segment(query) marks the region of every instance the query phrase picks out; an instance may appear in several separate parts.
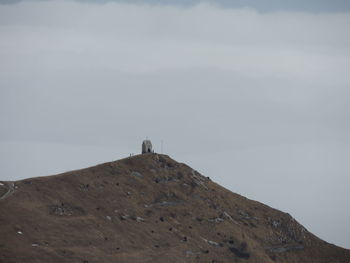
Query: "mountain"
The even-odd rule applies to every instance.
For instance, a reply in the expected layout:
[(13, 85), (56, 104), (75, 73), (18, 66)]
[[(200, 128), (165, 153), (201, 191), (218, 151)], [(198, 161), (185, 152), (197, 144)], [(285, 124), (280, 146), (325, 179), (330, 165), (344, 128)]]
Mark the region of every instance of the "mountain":
[(186, 165), (175, 161), (166, 155), (148, 153), (83, 169), (52, 176), (32, 178), (14, 182), (1, 182), (0, 187), (0, 263), (23, 262), (42, 262), (59, 263), (70, 262), (90, 263), (113, 262), (208, 262), (212, 263), (227, 262), (294, 262), (341, 263), (350, 262), (350, 251), (324, 242), (308, 231), (289, 215), (258, 202), (251, 200), (225, 189)]

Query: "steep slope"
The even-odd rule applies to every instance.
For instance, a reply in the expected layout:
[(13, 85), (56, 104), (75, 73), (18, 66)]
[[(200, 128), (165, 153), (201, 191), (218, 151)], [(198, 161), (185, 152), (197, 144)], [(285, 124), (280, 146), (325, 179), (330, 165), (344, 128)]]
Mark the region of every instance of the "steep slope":
[(167, 156), (155, 154), (144, 154), (117, 161), (103, 164), (93, 167), (53, 176), (35, 178), (4, 184), (1, 188), (8, 187), (2, 193), (9, 193), (0, 202), (0, 262), (79, 262), (83, 263), (106, 262), (288, 262), (350, 262), (350, 251), (329, 244), (319, 239), (310, 233), (289, 215), (231, 192), (216, 184), (186, 165), (176, 162)]

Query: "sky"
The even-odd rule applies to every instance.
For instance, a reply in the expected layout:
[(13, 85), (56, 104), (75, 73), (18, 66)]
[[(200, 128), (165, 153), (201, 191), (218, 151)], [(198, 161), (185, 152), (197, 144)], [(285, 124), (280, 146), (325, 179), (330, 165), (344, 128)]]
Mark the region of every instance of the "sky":
[(162, 151), (176, 160), (187, 164), (232, 191), (289, 213), (310, 231), (326, 241), (350, 249), (350, 209), (350, 159), (350, 1), (259, 1), (152, 1), (13, 1), (7, 0), (0, 3), (0, 180), (14, 180), (60, 173), (126, 157), (140, 152), (142, 140), (147, 137), (152, 140), (156, 152)]

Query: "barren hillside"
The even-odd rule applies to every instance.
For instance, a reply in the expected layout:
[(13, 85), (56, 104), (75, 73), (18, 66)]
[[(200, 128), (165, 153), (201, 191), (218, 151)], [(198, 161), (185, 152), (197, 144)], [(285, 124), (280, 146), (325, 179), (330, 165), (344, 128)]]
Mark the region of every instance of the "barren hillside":
[(289, 215), (231, 192), (213, 182), (186, 165), (175, 161), (165, 155), (153, 154), (145, 154), (99, 165), (89, 168), (46, 177), (33, 178), (15, 182), (1, 182), (0, 193), (3, 197), (0, 201), (0, 263), (19, 262), (71, 262), (90, 263), (113, 262), (246, 262), (292, 262), (343, 263), (350, 262), (350, 251), (336, 247), (321, 240), (309, 232)]

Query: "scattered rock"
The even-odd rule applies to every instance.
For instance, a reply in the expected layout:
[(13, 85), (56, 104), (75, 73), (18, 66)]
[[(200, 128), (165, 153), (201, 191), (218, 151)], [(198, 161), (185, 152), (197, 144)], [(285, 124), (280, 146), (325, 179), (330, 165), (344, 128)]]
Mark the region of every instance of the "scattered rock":
[(124, 215), (120, 216), (121, 221), (122, 220), (126, 220), (130, 218), (130, 216), (128, 215)]
[(278, 231), (268, 239), (274, 243), (277, 242), (283, 244), (289, 243), (292, 242), (302, 242), (306, 237), (307, 230), (298, 223), (292, 218), (291, 217), (287, 218), (283, 218), (275, 219), (268, 217), (267, 220), (269, 225)]
[(136, 217), (136, 221), (139, 222), (144, 222), (145, 220), (141, 217)]
[(173, 206), (180, 205), (184, 203), (184, 201), (180, 200), (176, 200), (174, 201), (165, 201), (154, 203), (148, 205), (144, 205), (144, 207), (148, 207), (157, 206)]
[(220, 246), (220, 243), (219, 243), (212, 241), (208, 240), (208, 243), (213, 246)]
[(238, 224), (225, 210), (223, 213), (223, 217), (229, 219), (229, 220), (235, 222), (233, 223)]
[(81, 186), (80, 184), (80, 189), (83, 191), (89, 191), (89, 184), (82, 184)]
[(277, 253), (282, 253), (287, 252), (293, 250), (299, 250), (304, 249), (304, 246), (300, 245), (295, 245), (297, 246), (289, 246), (275, 247), (271, 247), (266, 249), (270, 251), (270, 252)]
[(251, 216), (249, 214), (242, 210), (239, 210), (238, 213), (239, 214), (241, 218), (246, 219), (251, 219)]
[(144, 177), (141, 173), (137, 172), (132, 172), (131, 175), (132, 176), (143, 178)]
[(224, 219), (219, 217), (218, 218), (208, 219), (209, 222), (219, 223), (224, 221)]
[(275, 228), (279, 228), (277, 227), (281, 226), (281, 221), (279, 220), (275, 220), (269, 217), (268, 216), (268, 220), (269, 224)]
[[(65, 203), (61, 203), (61, 205), (56, 205), (50, 206), (50, 213), (55, 215), (62, 216), (67, 216), (80, 215), (84, 214), (84, 213), (83, 209), (79, 207), (75, 207)], [(97, 210), (99, 210), (98, 208)]]
[(155, 183), (165, 183), (174, 182), (178, 182), (179, 180), (178, 178), (165, 176), (163, 177), (156, 177), (154, 180)]
[(193, 181), (195, 184), (203, 187), (207, 190), (208, 190), (207, 185), (206, 187), (205, 182), (209, 181), (210, 180), (206, 177), (197, 172), (198, 171), (192, 170), (192, 175)]

